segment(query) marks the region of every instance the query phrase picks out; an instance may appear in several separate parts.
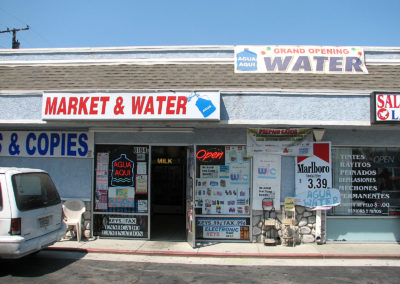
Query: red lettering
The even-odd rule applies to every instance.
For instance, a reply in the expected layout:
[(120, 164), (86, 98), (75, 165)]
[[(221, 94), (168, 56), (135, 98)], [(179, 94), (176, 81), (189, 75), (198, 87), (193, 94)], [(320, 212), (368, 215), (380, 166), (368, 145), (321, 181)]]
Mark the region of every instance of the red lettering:
[(57, 103), (57, 97), (53, 98), (53, 101), (51, 100), (52, 98), (48, 97), (46, 100), (45, 114), (47, 115), (51, 115), (56, 113)]
[(179, 96), (178, 99), (177, 103), (177, 107), (176, 114), (181, 114), (181, 110), (183, 115), (186, 115), (186, 109), (187, 101), (187, 97), (181, 96)]
[(203, 149), (201, 150), (199, 150), (196, 155), (196, 158), (203, 161), (203, 162), (207, 160), (208, 159), (217, 159), (219, 160), (223, 158), (224, 152), (208, 152), (207, 150)]
[(386, 108), (389, 108), (387, 107), (392, 108), (393, 108), (392, 103), (390, 96), (389, 94), (387, 97), (386, 95)]
[(148, 99), (144, 113), (145, 114), (149, 113), (154, 114), (154, 110), (153, 97), (150, 96)]
[(380, 108), (384, 107), (384, 104), (383, 95), (378, 95), (377, 98), (377, 107)]
[(68, 111), (68, 115), (70, 115), (72, 113), (74, 115), (76, 114), (77, 110), (78, 101), (77, 97), (69, 97)]
[(176, 99), (176, 96), (172, 96), (168, 97), (167, 101), (167, 105), (166, 114), (175, 114), (175, 112), (172, 108), (176, 107), (175, 106), (175, 103), (174, 103)]
[(115, 167), (119, 167), (132, 168), (132, 164), (130, 162), (120, 161), (116, 161), (113, 166)]
[[(137, 97), (133, 96), (132, 99), (132, 114), (142, 114), (143, 106), (144, 106), (145, 98), (144, 96), (140, 97)], [(136, 101), (135, 99), (136, 97)]]
[(161, 114), (162, 112), (163, 101), (164, 103), (166, 100), (166, 96), (158, 96), (157, 99), (156, 99), (159, 104), (158, 109), (158, 114)]
[(91, 97), (90, 109), (89, 114), (92, 115), (96, 115), (98, 113), (97, 110), (98, 105), (99, 97)]
[(119, 170), (115, 170), (115, 172), (114, 176), (131, 176), (131, 170), (121, 169)]
[(100, 99), (102, 103), (102, 109), (101, 114), (105, 114), (106, 106), (107, 103), (110, 99), (110, 97), (101, 97)]
[(66, 101), (65, 97), (62, 97), (60, 101), (59, 107), (57, 113), (57, 115), (60, 115), (61, 113), (65, 115), (66, 113)]
[(79, 104), (79, 109), (78, 113), (79, 115), (83, 114), (87, 115), (88, 113), (86, 105), (88, 100), (89, 100), (89, 97), (85, 97), (87, 98), (80, 97)]

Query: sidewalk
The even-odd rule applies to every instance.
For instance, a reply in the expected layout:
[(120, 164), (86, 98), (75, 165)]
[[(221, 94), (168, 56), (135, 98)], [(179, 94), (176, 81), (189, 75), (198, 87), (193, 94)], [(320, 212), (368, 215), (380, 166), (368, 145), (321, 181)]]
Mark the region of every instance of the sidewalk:
[(329, 258), (348, 259), (400, 259), (400, 244), (394, 243), (365, 244), (351, 243), (329, 243), (321, 245), (313, 244), (303, 244), (292, 247), (288, 247), (279, 245), (275, 246), (265, 246), (260, 243), (204, 243), (196, 248), (191, 248), (187, 242), (178, 242), (133, 240), (96, 239), (78, 242), (74, 240), (66, 240), (58, 242), (47, 249), (55, 250), (78, 251), (88, 253), (108, 253), (121, 254), (144, 255), (171, 256), (198, 257), (230, 257), (285, 258), (318, 258), (325, 259)]

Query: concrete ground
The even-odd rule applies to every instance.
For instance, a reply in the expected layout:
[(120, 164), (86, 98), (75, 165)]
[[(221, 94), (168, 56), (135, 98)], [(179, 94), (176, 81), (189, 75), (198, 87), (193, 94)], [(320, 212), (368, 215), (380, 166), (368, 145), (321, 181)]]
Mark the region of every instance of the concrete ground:
[(121, 240), (96, 238), (98, 239), (87, 240), (79, 242), (75, 240), (65, 240), (58, 242), (48, 249), (53, 250), (78, 251), (90, 253), (107, 253), (137, 255), (172, 256), (195, 257), (242, 257), (265, 258), (312, 258), (327, 259), (331, 258), (350, 259), (400, 259), (400, 244), (394, 243), (329, 243), (320, 245), (314, 244), (303, 244), (292, 247), (279, 245), (275, 246), (266, 246), (260, 243), (201, 243), (197, 248), (192, 248), (187, 242), (167, 241), (129, 240)]

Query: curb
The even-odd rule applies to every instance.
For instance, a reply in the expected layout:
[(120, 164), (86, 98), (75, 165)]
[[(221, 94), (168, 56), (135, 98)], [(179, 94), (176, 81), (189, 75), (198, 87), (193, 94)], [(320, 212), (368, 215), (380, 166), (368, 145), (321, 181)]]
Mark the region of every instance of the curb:
[(380, 254), (335, 254), (313, 253), (270, 253), (229, 253), (207, 252), (190, 252), (168, 251), (153, 251), (131, 250), (106, 249), (90, 248), (60, 247), (49, 247), (44, 250), (80, 252), (81, 253), (93, 253), (116, 254), (138, 255), (155, 256), (187, 257), (203, 257), (226, 258), (265, 258), (288, 259), (400, 259), (400, 255)]

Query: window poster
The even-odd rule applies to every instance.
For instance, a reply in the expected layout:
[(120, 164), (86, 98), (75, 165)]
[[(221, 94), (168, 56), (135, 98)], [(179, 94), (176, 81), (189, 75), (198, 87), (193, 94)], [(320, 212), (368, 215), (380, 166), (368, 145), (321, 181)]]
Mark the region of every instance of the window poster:
[(281, 178), (281, 156), (263, 153), (258, 153), (254, 155), (254, 159), (253, 184), (253, 210), (263, 210), (263, 199), (269, 199), (273, 206), (276, 210), (280, 210), (280, 200)]
[(208, 239), (231, 240), (250, 240), (250, 218), (206, 218), (200, 217), (196, 219), (196, 235), (198, 239)]
[(340, 203), (340, 194), (338, 190), (332, 187), (331, 147), (330, 142), (313, 142), (313, 151), (314, 155), (308, 156), (300, 156), (296, 157), (295, 174), (295, 186), (296, 204), (310, 208), (313, 210), (328, 210), (332, 208), (332, 206), (338, 206)]
[(246, 152), (246, 146), (199, 146), (197, 149), (196, 159), (198, 172), (197, 170), (195, 197), (195, 204), (196, 208), (201, 209), (201, 214), (210, 215), (248, 215), (250, 212), (250, 183), (249, 179), (250, 165)]
[(131, 213), (139, 213), (139, 199), (141, 204), (140, 213), (147, 213), (147, 205), (144, 211), (143, 201), (148, 201), (148, 178), (147, 173), (149, 146), (112, 145), (96, 145), (96, 153), (95, 194), (94, 199), (95, 207), (94, 212), (108, 212)]
[(95, 210), (107, 210), (108, 194), (108, 173), (109, 153), (99, 152), (97, 155), (97, 161), (95, 179), (96, 177), (95, 200)]
[(136, 194), (147, 194), (147, 188), (148, 180), (147, 175), (143, 174), (140, 174), (136, 175)]
[(94, 235), (98, 236), (107, 237), (132, 238), (136, 238), (140, 239), (148, 237), (148, 216), (142, 215), (116, 215), (111, 214), (107, 215), (101, 214), (102, 215), (96, 214), (98, 215), (94, 215), (94, 223), (93, 225)]
[(340, 190), (341, 204), (330, 211), (329, 215), (374, 216), (396, 216), (400, 215), (400, 148), (372, 147), (345, 147), (341, 148), (334, 148), (332, 152), (333, 186)]

